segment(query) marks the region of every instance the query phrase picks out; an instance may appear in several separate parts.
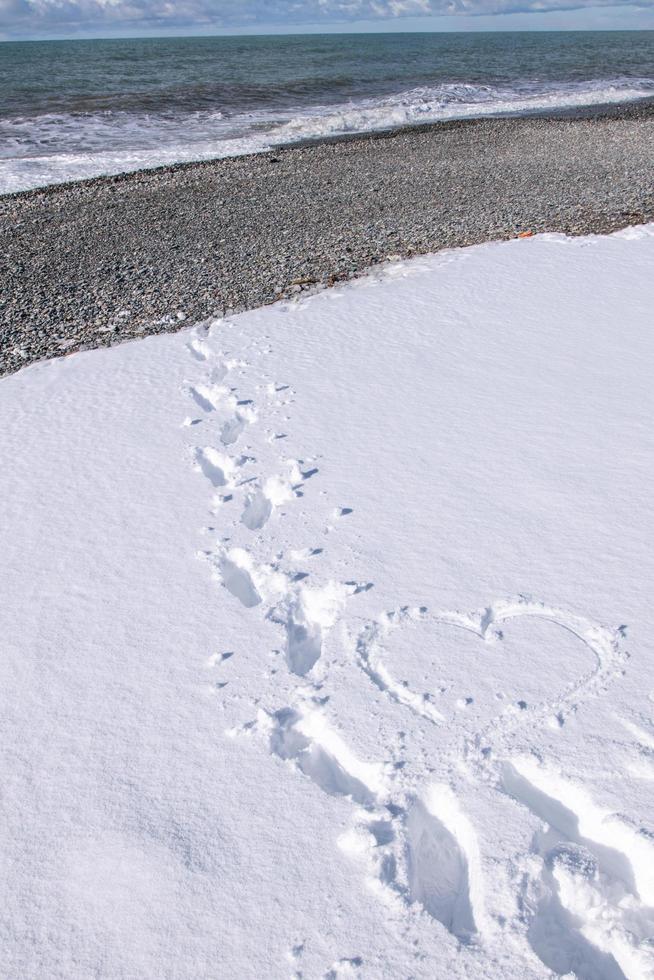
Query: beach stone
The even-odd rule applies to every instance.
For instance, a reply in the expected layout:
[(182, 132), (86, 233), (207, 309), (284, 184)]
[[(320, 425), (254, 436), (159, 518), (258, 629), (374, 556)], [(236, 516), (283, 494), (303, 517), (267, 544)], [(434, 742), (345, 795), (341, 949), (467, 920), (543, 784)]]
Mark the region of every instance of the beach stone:
[(515, 236), (522, 232), (605, 233), (654, 219), (654, 100), (550, 115), (458, 121), (276, 149), (269, 153), (164, 168), (73, 183), (0, 197), (0, 375), (36, 360), (61, 355), (60, 335), (65, 332), (66, 352), (116, 343), (135, 335), (177, 330), (184, 324), (255, 307), (351, 278), (382, 261)]

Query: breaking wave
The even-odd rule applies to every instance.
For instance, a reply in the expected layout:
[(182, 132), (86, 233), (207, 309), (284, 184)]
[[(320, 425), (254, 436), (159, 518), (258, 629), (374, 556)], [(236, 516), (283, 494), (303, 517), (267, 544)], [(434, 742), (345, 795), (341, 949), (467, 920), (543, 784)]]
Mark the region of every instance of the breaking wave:
[(513, 82), (508, 86), (450, 83), (414, 88), (393, 94), (330, 104), (236, 112), (218, 110), (138, 112), (105, 109), (99, 112), (53, 113), (0, 119), (0, 194), (67, 181), (167, 165), (264, 151), (274, 146), (346, 134), (364, 133), (446, 120), (508, 114), (522, 114), (630, 101), (654, 95), (654, 78), (622, 78), (569, 82)]

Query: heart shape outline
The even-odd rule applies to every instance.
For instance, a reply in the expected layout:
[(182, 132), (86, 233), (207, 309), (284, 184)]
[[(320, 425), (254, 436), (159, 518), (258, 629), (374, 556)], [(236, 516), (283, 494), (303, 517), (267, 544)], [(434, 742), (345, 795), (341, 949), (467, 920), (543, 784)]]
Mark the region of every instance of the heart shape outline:
[(397, 629), (409, 623), (424, 622), (448, 626), (470, 632), (487, 644), (501, 634), (500, 626), (512, 620), (523, 618), (536, 618), (552, 623), (570, 633), (582, 642), (593, 656), (594, 664), (586, 673), (570, 682), (553, 698), (547, 698), (526, 711), (510, 706), (497, 715), (471, 738), (476, 746), (493, 731), (503, 733), (515, 727), (553, 717), (562, 725), (566, 717), (579, 703), (602, 689), (611, 677), (622, 672), (619, 665), (630, 656), (622, 647), (622, 641), (626, 635), (626, 627), (610, 628), (575, 613), (523, 596), (512, 599), (499, 599), (472, 613), (449, 610), (430, 612), (427, 607), (401, 607), (367, 622), (356, 638), (357, 664), (374, 686), (391, 700), (405, 707), (418, 717), (438, 726), (447, 721), (435, 706), (429, 695), (422, 695), (395, 679), (382, 658), (385, 639)]

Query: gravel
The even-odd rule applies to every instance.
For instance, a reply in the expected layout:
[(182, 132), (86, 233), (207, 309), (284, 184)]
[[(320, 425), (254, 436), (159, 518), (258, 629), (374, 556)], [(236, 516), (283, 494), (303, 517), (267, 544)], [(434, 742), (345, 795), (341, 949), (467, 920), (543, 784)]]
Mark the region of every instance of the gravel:
[(264, 154), (170, 167), (67, 184), (0, 197), (0, 375), (47, 357), (179, 328), (181, 323), (247, 309), (352, 277), (386, 259), (515, 236), (522, 232), (606, 233), (628, 225), (654, 220), (654, 101), (564, 115), (470, 120), (282, 148)]

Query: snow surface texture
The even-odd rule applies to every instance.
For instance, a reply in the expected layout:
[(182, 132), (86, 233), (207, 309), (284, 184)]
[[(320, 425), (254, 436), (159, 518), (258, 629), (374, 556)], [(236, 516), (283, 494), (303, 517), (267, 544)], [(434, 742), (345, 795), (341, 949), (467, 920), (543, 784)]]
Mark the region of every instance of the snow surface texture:
[(654, 977), (654, 722), (652, 718), (654, 399), (653, 388), (654, 226), (572, 241), (556, 235), (483, 246), (400, 263), (350, 285), (193, 329), (34, 366), (0, 382), (4, 539), (2, 547), (2, 976), (26, 978), (434, 978), (531, 978), (567, 974), (591, 980)]

